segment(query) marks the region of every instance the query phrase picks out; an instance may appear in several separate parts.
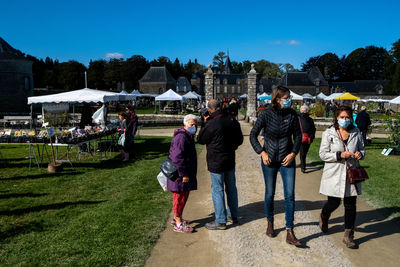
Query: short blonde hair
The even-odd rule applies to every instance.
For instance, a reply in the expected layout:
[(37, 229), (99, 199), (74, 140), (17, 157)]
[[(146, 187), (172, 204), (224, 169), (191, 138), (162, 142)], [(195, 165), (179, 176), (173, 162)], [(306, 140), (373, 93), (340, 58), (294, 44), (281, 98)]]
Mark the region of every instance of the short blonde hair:
[(189, 124), (190, 121), (193, 120), (197, 123), (198, 121), (198, 116), (191, 114), (189, 114), (185, 116), (183, 120), (183, 124), (185, 125)]

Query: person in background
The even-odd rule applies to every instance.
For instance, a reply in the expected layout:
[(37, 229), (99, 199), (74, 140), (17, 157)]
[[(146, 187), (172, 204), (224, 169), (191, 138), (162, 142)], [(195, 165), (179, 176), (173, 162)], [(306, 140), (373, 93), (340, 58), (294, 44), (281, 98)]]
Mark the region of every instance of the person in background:
[(122, 111), (119, 113), (120, 127), (116, 130), (118, 130), (120, 136), (125, 133), (125, 141), (123, 145), (118, 145), (118, 147), (122, 156), (122, 161), (125, 162), (129, 160), (129, 153), (131, 148), (130, 147), (133, 139), (131, 135), (132, 130), (129, 127), (129, 118), (128, 114)]
[[(211, 99), (208, 103), (208, 116), (205, 116), (205, 123), (198, 135), (198, 143), (207, 146), (207, 165), (210, 173), (212, 185), (211, 184), (212, 197), (215, 213), (215, 221), (204, 224), (208, 230), (222, 230), (226, 229), (227, 219), (234, 223), (238, 223), (238, 200), (236, 184), (235, 169), (235, 151), (243, 142), (243, 137), (240, 125), (237, 120), (230, 116), (223, 113), (217, 100)], [(225, 201), (224, 186), (226, 192), (228, 208), (226, 210)]]
[(128, 104), (126, 108), (126, 111), (129, 117), (129, 123), (128, 127), (131, 131), (132, 142), (130, 148), (130, 157), (132, 158), (134, 154), (134, 138), (136, 134), (138, 126), (138, 117), (135, 111), (135, 106), (131, 104)]
[(329, 101), (326, 101), (325, 106), (326, 117), (328, 118), (330, 114), (330, 112), (331, 106)]
[(299, 116), (300, 127), (302, 134), (306, 133), (309, 137), (309, 142), (304, 142), (304, 140), (302, 141), (300, 149), (300, 160), (301, 170), (304, 174), (306, 170), (306, 158), (309, 148), (315, 137), (316, 130), (313, 119), (309, 116), (309, 108), (307, 105), (303, 105), (300, 109), (300, 118)]
[(352, 111), (351, 107), (345, 106), (340, 106), (336, 111), (334, 115), (334, 122), (322, 135), (321, 143), (319, 153), (320, 157), (325, 163), (321, 180), (320, 193), (329, 197), (322, 209), (319, 220), (319, 226), (324, 233), (328, 232), (328, 224), (331, 213), (338, 208), (343, 197), (345, 213), (344, 215), (345, 227), (343, 242), (348, 248), (357, 248), (357, 244), (354, 241), (354, 231), (356, 216), (356, 202), (357, 196), (361, 191), (361, 183), (354, 184), (350, 184), (347, 178), (347, 168), (352, 168), (360, 166), (358, 160), (365, 158), (365, 150), (361, 135), (358, 129), (353, 126), (352, 119)]
[[(286, 233), (286, 242), (291, 245), (300, 246), (302, 245), (301, 241), (297, 239), (293, 231), (294, 225), (295, 195), (295, 178), (296, 168), (295, 157), (300, 149), (302, 136), (299, 125), (299, 120), (296, 111), (291, 108), (291, 100), (289, 88), (278, 86), (273, 89), (271, 100), (271, 106), (261, 113), (253, 127), (250, 134), (250, 141), (252, 146), (256, 153), (261, 155), (261, 165), (263, 173), (265, 185), (265, 211), (267, 219), (267, 226), (266, 235), (269, 237), (275, 237), (274, 224), (274, 199), (276, 183), (278, 171), (281, 173), (283, 184), (285, 203)], [(263, 130), (264, 144), (262, 147), (257, 138), (259, 134)], [(295, 140), (293, 145), (292, 138)]]
[(197, 116), (190, 114), (185, 116), (183, 122), (185, 127), (175, 130), (173, 139), (170, 146), (169, 156), (176, 168), (179, 176), (177, 180), (173, 181), (167, 179), (167, 189), (172, 192), (173, 200), (173, 204), (174, 218), (171, 222), (174, 232), (187, 233), (191, 233), (194, 229), (188, 225), (190, 222), (182, 218), (183, 211), (189, 196), (190, 191), (197, 190), (197, 181), (196, 177), (197, 173), (197, 156), (194, 139), (197, 129), (196, 127), (198, 120)]
[(356, 118), (355, 122), (362, 135), (363, 141), (365, 146), (367, 143), (366, 136), (367, 134), (369, 125), (371, 125), (371, 122), (369, 114), (366, 111), (366, 106), (362, 106), (361, 108), (361, 112), (358, 113)]

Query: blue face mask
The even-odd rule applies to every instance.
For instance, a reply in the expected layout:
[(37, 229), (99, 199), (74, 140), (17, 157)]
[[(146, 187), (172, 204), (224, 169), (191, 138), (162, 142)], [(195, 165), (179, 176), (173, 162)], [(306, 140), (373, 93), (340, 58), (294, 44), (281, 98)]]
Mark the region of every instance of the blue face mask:
[(187, 129), (189, 133), (191, 133), (193, 136), (195, 134), (197, 130), (196, 127), (197, 126), (189, 126), (191, 127), (187, 127), (189, 128)]
[(340, 119), (339, 118), (338, 123), (341, 128), (347, 128), (351, 123), (351, 121), (350, 120), (346, 120)]
[(292, 101), (290, 98), (288, 99), (284, 99), (283, 102), (283, 108), (290, 108)]

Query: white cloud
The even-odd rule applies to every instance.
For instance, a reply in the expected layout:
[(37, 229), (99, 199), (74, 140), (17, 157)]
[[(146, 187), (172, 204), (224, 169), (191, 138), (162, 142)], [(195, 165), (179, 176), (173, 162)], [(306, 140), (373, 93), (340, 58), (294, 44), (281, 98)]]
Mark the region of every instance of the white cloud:
[(270, 41), (269, 44), (272, 45), (280, 45), (282, 42), (279, 40), (275, 41)]
[(300, 45), (300, 42), (296, 40), (291, 40), (286, 44), (291, 45)]
[(107, 58), (124, 58), (124, 55), (120, 53), (114, 52), (112, 53), (108, 53), (104, 56)]

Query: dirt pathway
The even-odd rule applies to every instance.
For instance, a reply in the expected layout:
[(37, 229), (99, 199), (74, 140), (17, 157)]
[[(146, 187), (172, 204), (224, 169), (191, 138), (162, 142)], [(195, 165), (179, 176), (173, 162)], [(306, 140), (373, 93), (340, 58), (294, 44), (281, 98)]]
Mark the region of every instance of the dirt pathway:
[(281, 177), (278, 178), (275, 200), (275, 225), (279, 233), (275, 239), (268, 238), (265, 234), (266, 223), (263, 200), (265, 191), (260, 164), (260, 160), (251, 147), (248, 136), (250, 129), (248, 124), (242, 123), (242, 129), (245, 136), (244, 143), (237, 152), (237, 164), (236, 168), (239, 203), (240, 224), (236, 226), (230, 226), (226, 231), (209, 231), (203, 226), (207, 222), (212, 221), (213, 209), (210, 188), (210, 180), (205, 161), (205, 148), (198, 158), (199, 166), (198, 176), (199, 190), (191, 193), (183, 216), (191, 221), (197, 232), (190, 234), (173, 233), (171, 225), (167, 225), (146, 264), (148, 266), (285, 266), (291, 264), (299, 266), (397, 266), (400, 259), (400, 234), (398, 222), (383, 216), (362, 201), (358, 202), (358, 212), (356, 237), (361, 247), (357, 250), (349, 250), (341, 243), (343, 228), (343, 211), (342, 207), (333, 214), (331, 220), (332, 224), (328, 235), (323, 235), (317, 226), (317, 218), (325, 198), (318, 193), (321, 170), (315, 170), (307, 174), (302, 174), (298, 170), (296, 180), (296, 198), (295, 231), (298, 238), (305, 242), (304, 248), (298, 248), (290, 246), (285, 243), (285, 234), (284, 205)]

